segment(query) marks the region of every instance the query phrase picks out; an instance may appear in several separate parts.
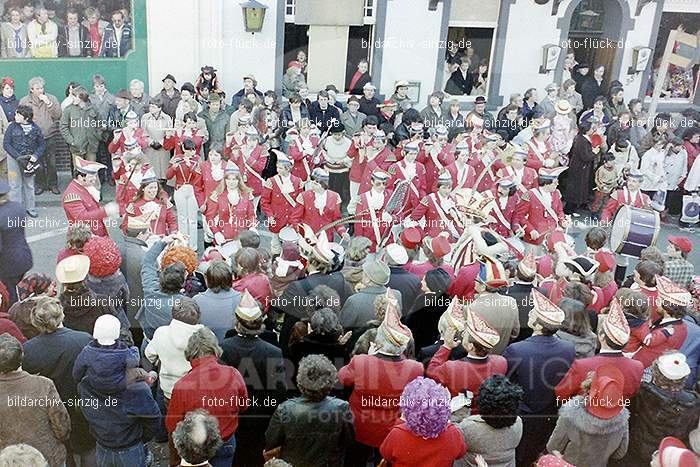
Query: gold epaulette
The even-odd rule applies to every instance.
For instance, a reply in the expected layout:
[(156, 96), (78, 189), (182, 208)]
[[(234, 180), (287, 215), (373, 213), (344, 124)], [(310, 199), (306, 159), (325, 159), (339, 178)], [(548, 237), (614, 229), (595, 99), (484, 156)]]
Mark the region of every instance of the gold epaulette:
[(215, 202), (219, 201), (218, 200), (219, 195), (218, 191), (215, 190), (209, 197), (209, 199)]
[(76, 193), (71, 192), (66, 194), (65, 195), (63, 200), (65, 204), (66, 203), (72, 202), (81, 201), (81, 200), (80, 196)]
[(304, 205), (304, 201), (303, 192), (301, 194), (300, 192), (296, 198), (296, 200), (299, 204)]
[(429, 200), (428, 196), (425, 197), (421, 199), (420, 204), (425, 205), (423, 206), (428, 206), (429, 202), (428, 200)]
[(392, 174), (390, 175), (395, 175), (396, 171), (396, 167), (393, 165), (388, 168), (388, 173)]
[(125, 208), (125, 212), (130, 215), (135, 215), (135, 208), (132, 202)]
[(521, 200), (530, 202), (530, 196), (529, 192), (530, 191), (526, 192), (521, 196)]
[(272, 189), (272, 184), (270, 180), (270, 179), (263, 181), (263, 187), (268, 189)]

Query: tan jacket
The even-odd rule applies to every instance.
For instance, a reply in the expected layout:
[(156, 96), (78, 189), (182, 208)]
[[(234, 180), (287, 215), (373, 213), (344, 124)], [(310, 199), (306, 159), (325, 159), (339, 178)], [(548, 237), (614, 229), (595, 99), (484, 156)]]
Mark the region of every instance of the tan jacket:
[(51, 105), (49, 105), (31, 95), (24, 96), (18, 104), (32, 107), (34, 114), (33, 120), (41, 129), (46, 139), (58, 133), (58, 123), (61, 117), (62, 113), (60, 104), (55, 96), (46, 93)]

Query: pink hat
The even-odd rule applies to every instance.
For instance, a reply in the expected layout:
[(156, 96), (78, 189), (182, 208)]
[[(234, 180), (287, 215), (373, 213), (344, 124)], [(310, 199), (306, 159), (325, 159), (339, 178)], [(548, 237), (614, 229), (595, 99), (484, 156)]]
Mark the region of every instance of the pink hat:
[(603, 322), (603, 329), (607, 337), (616, 344), (622, 346), (626, 345), (630, 337), (630, 328), (619, 301), (616, 297), (612, 299), (608, 313)]
[(552, 454), (548, 454), (540, 458), (537, 463), (537, 467), (575, 467), (574, 465), (567, 462), (563, 459)]
[(594, 374), (588, 398), (585, 401), (587, 411), (596, 417), (607, 420), (616, 417), (624, 408), (624, 398), (623, 394), (624, 380), (624, 376), (620, 370), (616, 367), (608, 364), (598, 367)]
[(467, 306), (466, 332), (480, 344), (487, 349), (492, 349), (500, 340), (500, 336), (498, 332), (490, 323), (471, 307)]
[(659, 446), (659, 460), (661, 467), (697, 467), (699, 464), (697, 456), (690, 450), (686, 446), (682, 441), (674, 437), (664, 437)]

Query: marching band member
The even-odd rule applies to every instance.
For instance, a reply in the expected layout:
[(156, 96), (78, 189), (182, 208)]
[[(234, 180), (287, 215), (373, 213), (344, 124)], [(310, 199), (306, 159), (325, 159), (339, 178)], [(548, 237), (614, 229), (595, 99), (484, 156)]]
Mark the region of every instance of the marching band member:
[(247, 115), (239, 117), (239, 122), (238, 126), (234, 131), (230, 131), (226, 134), (225, 141), (224, 156), (230, 160), (234, 154), (239, 151), (241, 147), (245, 144), (247, 128), (251, 125), (251, 117)]
[(206, 224), (211, 231), (215, 245), (220, 246), (237, 239), (240, 231), (253, 229), (256, 224), (256, 219), (251, 190), (245, 185), (238, 166), (234, 163), (229, 161), (225, 166), (223, 179), (217, 188), (207, 197), (205, 213)]
[(252, 189), (252, 193), (254, 198), (254, 210), (256, 211), (263, 189), (264, 178), (262, 177), (262, 173), (267, 163), (267, 158), (269, 153), (265, 152), (263, 145), (259, 144), (259, 135), (257, 131), (253, 126), (249, 126), (246, 131), (246, 136), (245, 143), (240, 149), (241, 157), (238, 163), (242, 163), (245, 169), (244, 174), (244, 178), (247, 186)]
[(450, 233), (446, 232), (442, 232), (434, 237), (425, 236), (421, 242), (421, 249), (427, 261), (422, 262), (412, 261), (403, 266), (404, 268), (421, 279), (423, 279), (428, 272), (439, 268), (446, 272), (452, 280), (454, 277), (454, 268), (450, 265), (444, 262), (452, 250), (452, 246), (449, 240)]
[(405, 180), (410, 183), (407, 197), (403, 213), (407, 214), (418, 206), (420, 202), (426, 195), (426, 175), (424, 165), (416, 161), (419, 151), (419, 146), (414, 142), (409, 142), (403, 146), (402, 152), (404, 157), (401, 161), (393, 163), (388, 170), (391, 177), (388, 184), (388, 189), (393, 192), (398, 182)]
[(498, 172), (498, 176), (502, 178), (506, 177), (511, 179), (515, 184), (517, 189), (520, 194), (524, 194), (527, 190), (538, 187), (538, 175), (536, 170), (526, 165), (526, 162), (528, 158), (528, 153), (521, 149), (516, 149), (511, 158), (511, 163), (502, 168)]
[(201, 205), (204, 209), (204, 195), (202, 191), (202, 177), (199, 158), (197, 154), (197, 147), (194, 140), (188, 138), (183, 141), (181, 147), (182, 155), (177, 155), (171, 159), (166, 175), (167, 179), (175, 179), (174, 201), (177, 208), (177, 216), (178, 230), (188, 236), (189, 247), (197, 252), (198, 238), (197, 221)]
[(154, 170), (148, 169), (140, 179), (140, 187), (136, 195), (130, 203), (125, 207), (125, 213), (121, 228), (125, 234), (131, 218), (139, 218), (141, 221), (150, 225), (149, 233), (160, 236), (166, 236), (177, 232), (177, 220), (172, 209), (173, 206), (169, 199), (167, 193), (161, 188)]
[[(309, 225), (313, 229), (314, 233), (318, 234), (321, 227), (337, 220), (341, 219), (341, 210), (340, 212), (341, 200), (339, 194), (328, 189), (329, 176), (328, 172), (320, 168), (315, 168), (311, 175), (310, 188), (298, 195), (296, 199), (297, 205), (293, 218), (293, 224), (296, 225), (301, 223)], [(332, 229), (325, 230), (325, 234), (332, 243), (333, 240), (333, 232), (336, 231), (346, 242), (350, 238), (344, 225), (339, 225)]]
[(104, 221), (105, 217), (117, 217), (119, 213), (119, 206), (113, 202), (108, 203), (103, 207), (99, 206), (100, 192), (95, 185), (99, 170), (107, 167), (102, 164), (89, 161), (76, 155), (74, 162), (75, 170), (75, 177), (69, 184), (62, 196), (62, 205), (69, 224), (78, 223), (84, 223), (89, 225), (93, 235), (104, 236), (108, 235)]
[(354, 213), (359, 199), (359, 192), (360, 186), (366, 166), (367, 160), (367, 149), (377, 131), (378, 122), (376, 116), (368, 116), (362, 123), (362, 132), (352, 135), (352, 143), (347, 153), (352, 162), (349, 175), (350, 187), (350, 201), (347, 212)]
[(140, 188), (143, 176), (150, 170), (150, 166), (145, 161), (139, 146), (121, 155), (116, 154), (112, 157), (113, 175), (116, 182), (116, 188), (115, 199), (119, 206), (120, 210), (120, 215), (124, 215), (126, 206), (133, 200)]
[(183, 121), (185, 125), (180, 128), (173, 130), (166, 130), (163, 144), (163, 148), (167, 150), (175, 150), (175, 156), (182, 155), (182, 145), (186, 139), (190, 139), (195, 142), (197, 156), (203, 154), (203, 145), (208, 139), (208, 133), (203, 132), (201, 128), (198, 124), (197, 115), (191, 112), (184, 115)]
[(527, 166), (537, 170), (543, 167), (551, 168), (558, 165), (559, 154), (555, 152), (549, 140), (550, 136), (550, 129), (551, 123), (549, 119), (544, 119), (538, 123), (534, 120), (531, 125), (533, 128), (533, 136), (527, 141), (526, 146), (528, 154)]
[(473, 188), (476, 181), (476, 170), (468, 163), (469, 159), (469, 144), (465, 139), (455, 145), (455, 153), (456, 159), (451, 163), (445, 166), (445, 170), (449, 173), (452, 179), (452, 185), (454, 190), (464, 188)]
[(426, 187), (432, 191), (436, 191), (438, 175), (445, 170), (445, 166), (452, 164), (454, 161), (454, 154), (451, 145), (447, 143), (448, 131), (444, 125), (437, 125), (434, 130), (434, 137), (425, 140), (422, 145), (422, 150), (417, 159), (425, 166), (426, 174)]
[(391, 164), (390, 160), (393, 155), (387, 145), (387, 137), (384, 131), (379, 130), (375, 132), (371, 141), (367, 146), (365, 168), (362, 177), (358, 193), (361, 194), (371, 189), (372, 185), (372, 175), (375, 170), (379, 170), (386, 171)]
[(635, 170), (631, 170), (628, 176), (626, 186), (611, 193), (610, 198), (606, 205), (603, 209), (601, 215), (601, 222), (611, 222), (615, 216), (619, 208), (624, 205), (628, 205), (637, 208), (650, 208), (651, 200), (648, 195), (644, 194), (640, 189), (640, 183), (643, 178), (643, 174)]
[(139, 128), (139, 116), (133, 111), (129, 111), (125, 116), (125, 124), (124, 128), (115, 130), (112, 142), (108, 145), (108, 149), (111, 154), (121, 154), (132, 151), (137, 147), (144, 150), (148, 145), (148, 138), (143, 128)]
[(495, 200), (492, 211), (494, 222), (489, 223), (488, 227), (496, 232), (500, 235), (507, 238), (514, 235), (514, 231), (518, 230), (519, 225), (514, 226), (515, 213), (519, 200), (515, 183), (509, 178), (501, 178), (491, 191)]
[(499, 141), (501, 141), (501, 137), (495, 133), (489, 133), (484, 135), (482, 144), (479, 150), (471, 152), (472, 156), (469, 160), (470, 165), (474, 167), (477, 179), (479, 182), (476, 191), (483, 192), (489, 191), (497, 179), (497, 172), (503, 165), (500, 159), (498, 145)]
[(276, 151), (277, 157), (277, 174), (264, 182), (261, 200), (261, 209), (267, 218), (269, 231), (274, 234), (271, 250), (273, 254), (279, 253), (281, 246), (278, 235), (283, 228), (289, 225), (293, 226), (293, 215), (297, 205), (296, 199), (303, 190), (302, 180), (291, 174), (293, 162), (281, 151)]
[(208, 160), (202, 161), (200, 163), (202, 178), (202, 191), (205, 197), (206, 198), (218, 188), (224, 176), (224, 172), (226, 165), (226, 161), (222, 159), (221, 148), (213, 145), (209, 152)]
[(288, 150), (289, 157), (294, 161), (294, 166), (292, 170), (292, 174), (301, 179), (303, 183), (308, 180), (314, 167), (320, 164), (320, 154), (316, 154), (320, 139), (315, 135), (311, 134), (311, 121), (307, 119), (303, 119), (296, 123), (296, 128), (290, 129), (287, 133), (287, 137), (291, 139)]
[(562, 167), (550, 169), (542, 167), (539, 171), (538, 187), (529, 190), (521, 196), (520, 202), (517, 208), (514, 223), (523, 226), (525, 234), (524, 240), (529, 243), (538, 245), (542, 243), (545, 234), (559, 227), (567, 227), (570, 222), (564, 214), (561, 194), (558, 189), (558, 177), (567, 167)]
[(393, 225), (393, 217), (384, 211), (389, 197), (387, 186), (389, 178), (389, 174), (381, 170), (376, 169), (372, 174), (372, 188), (366, 192), (361, 194), (356, 211), (358, 216), (359, 222), (355, 224), (355, 236), (363, 236), (368, 238), (373, 243), (370, 251), (374, 252), (382, 241), (389, 233)]
[(639, 350), (634, 354), (633, 359), (640, 361), (647, 369), (660, 355), (669, 350), (679, 350), (688, 336), (688, 328), (683, 318), (686, 314), (688, 308), (692, 302), (692, 296), (688, 291), (678, 286), (669, 279), (663, 276), (657, 276), (661, 316), (659, 320), (652, 322), (650, 333), (645, 337)]
[(437, 236), (440, 232), (447, 231), (450, 235), (450, 241), (454, 242), (460, 237), (464, 227), (457, 209), (456, 200), (452, 193), (452, 180), (451, 175), (447, 172), (445, 172), (438, 177), (438, 187), (437, 192), (431, 193), (422, 199), (420, 203), (417, 207), (411, 214), (411, 220), (418, 221), (425, 219), (424, 235), (431, 237)]

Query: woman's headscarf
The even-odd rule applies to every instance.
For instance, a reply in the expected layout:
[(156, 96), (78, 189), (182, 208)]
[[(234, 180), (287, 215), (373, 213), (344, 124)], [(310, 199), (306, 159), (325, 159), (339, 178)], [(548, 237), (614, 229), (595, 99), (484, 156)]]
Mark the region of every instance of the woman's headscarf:
[(31, 273), (24, 277), (17, 285), (17, 293), (19, 301), (23, 301), (29, 298), (47, 293), (48, 289), (52, 289), (51, 296), (55, 296), (56, 290), (55, 282), (48, 275), (41, 273)]

